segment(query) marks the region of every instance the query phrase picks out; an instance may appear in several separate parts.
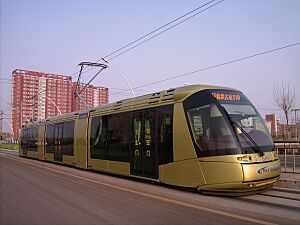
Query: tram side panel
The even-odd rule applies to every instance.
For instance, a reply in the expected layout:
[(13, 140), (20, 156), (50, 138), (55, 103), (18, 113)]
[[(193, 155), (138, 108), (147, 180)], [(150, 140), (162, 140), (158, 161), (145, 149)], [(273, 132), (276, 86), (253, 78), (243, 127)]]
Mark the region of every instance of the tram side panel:
[(159, 167), (160, 180), (164, 183), (178, 186), (189, 187), (196, 187), (205, 184), (205, 180), (191, 139), (189, 132), (188, 126), (186, 121), (183, 107), (182, 103), (175, 103), (174, 107), (173, 126), (173, 152), (174, 162), (163, 165)]
[(43, 160), (45, 160), (45, 133), (46, 125), (44, 124), (42, 125), (40, 125), (38, 129), (38, 159)]
[(88, 138), (88, 119), (89, 121), (88, 113), (83, 113), (85, 114), (80, 114), (78, 118), (75, 122), (74, 145), (75, 159), (76, 167), (87, 169), (88, 151), (87, 153), (88, 142), (87, 144)]
[(50, 161), (54, 161), (54, 124), (51, 124), (47, 122), (46, 126), (45, 137), (45, 153), (44, 160)]
[(25, 130), (24, 128), (20, 130), (20, 135), (19, 150), (19, 156), (25, 156), (25, 144), (26, 146), (25, 137)]

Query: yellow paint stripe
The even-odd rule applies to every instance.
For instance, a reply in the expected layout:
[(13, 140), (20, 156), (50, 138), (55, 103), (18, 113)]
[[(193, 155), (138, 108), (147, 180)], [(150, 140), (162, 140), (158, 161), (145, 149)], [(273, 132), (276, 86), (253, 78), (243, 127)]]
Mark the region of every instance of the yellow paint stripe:
[(44, 166), (29, 162), (24, 159), (18, 158), (17, 159), (0, 153), (3, 157), (7, 158), (37, 167), (42, 168), (58, 173), (81, 179), (87, 181), (108, 187), (127, 192), (146, 197), (170, 203), (175, 204), (186, 207), (208, 212), (217, 214), (229, 217), (259, 224), (270, 225), (275, 225), (277, 224), (273, 223), (248, 217), (242, 216), (235, 214), (230, 213), (219, 210), (209, 208), (180, 201), (150, 194), (123, 187), (118, 186), (98, 181), (93, 180), (88, 178), (73, 174), (68, 173)]

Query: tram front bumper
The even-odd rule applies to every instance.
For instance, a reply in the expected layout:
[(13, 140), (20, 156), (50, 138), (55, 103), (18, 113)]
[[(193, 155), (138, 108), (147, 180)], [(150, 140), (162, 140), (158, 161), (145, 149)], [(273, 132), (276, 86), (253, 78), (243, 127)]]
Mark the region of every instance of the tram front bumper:
[(241, 168), (242, 174), (241, 180), (239, 181), (226, 182), (202, 185), (198, 186), (197, 189), (201, 192), (205, 193), (210, 192), (214, 194), (218, 194), (225, 195), (229, 194), (230, 195), (235, 193), (244, 194), (249, 194), (262, 191), (267, 189), (273, 187), (274, 185), (279, 179), (281, 171), (279, 159), (271, 162), (249, 163), (245, 163), (239, 164)]
[(281, 170), (279, 159), (275, 161), (269, 162), (256, 163), (250, 164), (242, 164), (242, 166), (244, 178), (243, 177), (244, 182), (258, 181), (265, 180), (276, 177), (280, 176)]

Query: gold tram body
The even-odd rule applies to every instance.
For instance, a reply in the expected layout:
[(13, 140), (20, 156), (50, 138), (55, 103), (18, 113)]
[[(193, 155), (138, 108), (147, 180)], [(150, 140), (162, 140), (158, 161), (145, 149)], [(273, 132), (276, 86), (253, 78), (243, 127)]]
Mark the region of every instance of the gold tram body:
[[(54, 153), (46, 153), (45, 149), (47, 144), (46, 139), (46, 126), (70, 120), (74, 120), (74, 156), (63, 155), (59, 163), (85, 169), (98, 171), (125, 176), (132, 176), (136, 177), (131, 171), (131, 163), (101, 159), (96, 159), (91, 157), (90, 149), (91, 117), (100, 116), (128, 112), (140, 111), (165, 105), (173, 105), (173, 161), (162, 165), (157, 165), (157, 176), (154, 180), (165, 184), (183, 187), (194, 188), (199, 191), (203, 191), (223, 193), (248, 193), (263, 190), (273, 185), (279, 179), (280, 173), (280, 163), (276, 151), (266, 152), (262, 158), (255, 153), (227, 155), (204, 157), (197, 157), (183, 106), (183, 101), (194, 93), (207, 89), (236, 90), (234, 89), (214, 86), (192, 85), (130, 99), (78, 112), (71, 113), (29, 123), (24, 128), (29, 128), (34, 127), (38, 129), (37, 151), (24, 150), (21, 145), (19, 152), (20, 156), (38, 159), (44, 161), (54, 161)], [(59, 151), (59, 143), (56, 143)], [(138, 176), (142, 178), (148, 178), (144, 176)]]

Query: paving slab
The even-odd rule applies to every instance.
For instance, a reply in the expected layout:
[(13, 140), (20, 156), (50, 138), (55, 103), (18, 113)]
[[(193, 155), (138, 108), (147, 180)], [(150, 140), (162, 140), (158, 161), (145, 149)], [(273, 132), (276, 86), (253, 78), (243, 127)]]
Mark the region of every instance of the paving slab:
[(280, 177), (280, 180), (276, 183), (276, 187), (287, 188), (291, 189), (295, 189), (300, 190), (300, 173), (282, 173)]

